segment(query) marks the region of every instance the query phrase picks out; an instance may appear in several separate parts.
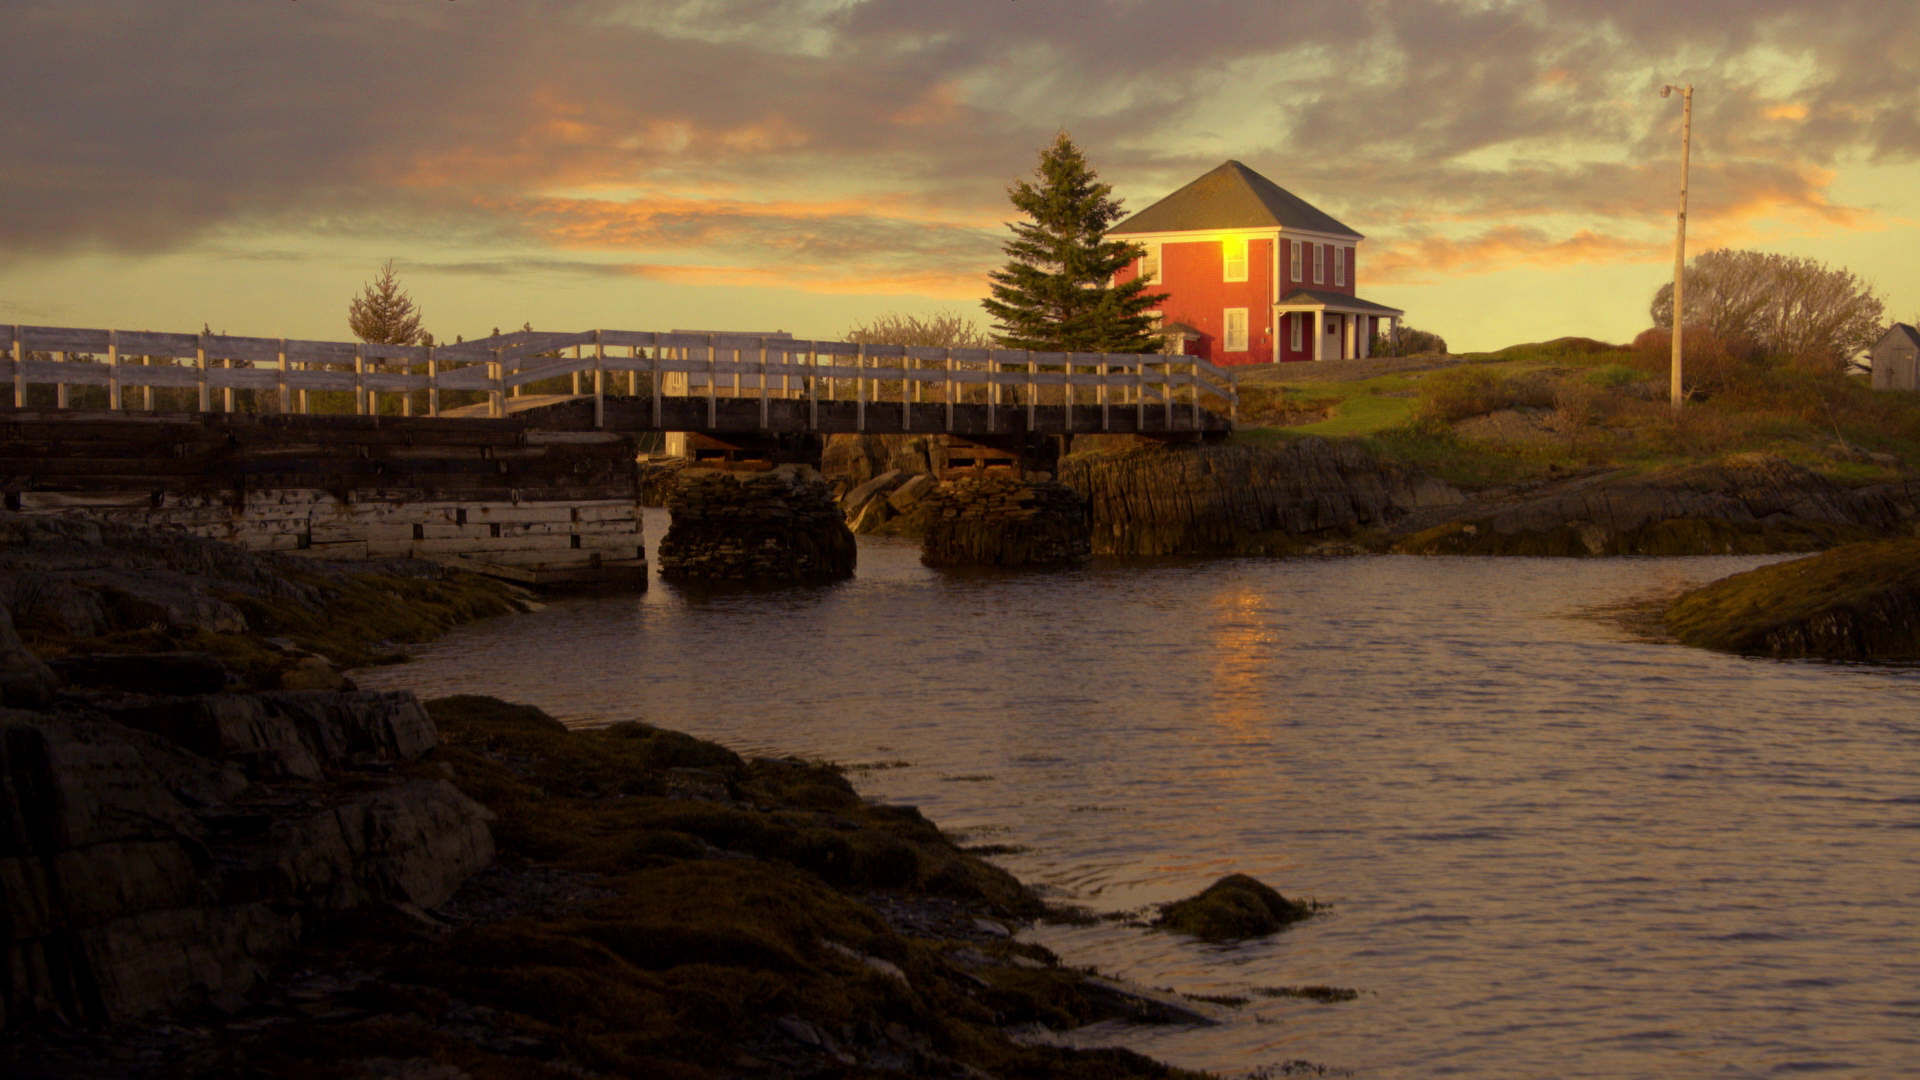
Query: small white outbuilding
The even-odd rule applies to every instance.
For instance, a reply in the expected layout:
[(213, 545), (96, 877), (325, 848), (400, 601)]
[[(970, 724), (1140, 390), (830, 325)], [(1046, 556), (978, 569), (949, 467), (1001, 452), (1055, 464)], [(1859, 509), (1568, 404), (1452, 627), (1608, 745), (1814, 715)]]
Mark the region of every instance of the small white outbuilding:
[(1915, 377), (1920, 374), (1920, 332), (1915, 326), (1896, 322), (1869, 351), (1873, 389), (1912, 390), (1920, 389)]

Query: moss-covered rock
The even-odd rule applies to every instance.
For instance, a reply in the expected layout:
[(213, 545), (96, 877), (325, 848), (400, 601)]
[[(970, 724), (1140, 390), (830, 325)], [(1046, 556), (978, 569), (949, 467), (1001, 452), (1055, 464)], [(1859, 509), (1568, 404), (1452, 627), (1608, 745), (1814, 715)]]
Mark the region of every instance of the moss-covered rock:
[(1155, 927), (1194, 936), (1209, 942), (1268, 935), (1309, 916), (1315, 911), (1311, 904), (1288, 900), (1275, 890), (1246, 874), (1233, 874), (1222, 878), (1195, 896), (1166, 905), (1153, 923)]
[(1847, 545), (1809, 558), (1774, 564), (1718, 581), (1684, 594), (1669, 605), (1663, 618), (1668, 631), (1686, 645), (1752, 655), (1862, 660), (1920, 659), (1920, 538)]

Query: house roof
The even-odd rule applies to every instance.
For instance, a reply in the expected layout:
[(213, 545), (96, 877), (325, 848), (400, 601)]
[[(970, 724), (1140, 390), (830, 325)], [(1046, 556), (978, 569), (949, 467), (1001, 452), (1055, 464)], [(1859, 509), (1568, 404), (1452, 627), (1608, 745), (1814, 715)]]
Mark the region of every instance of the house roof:
[(1276, 227), (1362, 238), (1357, 232), (1236, 160), (1230, 160), (1110, 228), (1109, 234), (1130, 234)]
[(1877, 351), (1881, 346), (1893, 341), (1897, 342), (1904, 337), (1904, 343), (1920, 349), (1920, 330), (1916, 330), (1915, 326), (1903, 323), (1895, 323), (1872, 348)]
[(1396, 316), (1405, 315), (1402, 310), (1346, 294), (1323, 290), (1295, 289), (1284, 296), (1276, 306), (1284, 308), (1307, 309), (1322, 307), (1341, 311)]

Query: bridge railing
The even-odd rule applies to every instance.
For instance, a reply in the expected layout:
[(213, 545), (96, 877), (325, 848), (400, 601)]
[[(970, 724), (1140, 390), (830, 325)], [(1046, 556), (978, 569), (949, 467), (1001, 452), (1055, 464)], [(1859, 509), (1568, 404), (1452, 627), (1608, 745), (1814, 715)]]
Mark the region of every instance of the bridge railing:
[(853, 402), (856, 430), (864, 430), (869, 402), (947, 403), (949, 427), (956, 404), (984, 404), (991, 416), (1001, 408), (1026, 408), (1031, 429), (1035, 408), (1062, 405), (1136, 409), (1144, 428), (1148, 409), (1161, 411), (1165, 430), (1201, 430), (1204, 410), (1238, 419), (1237, 376), (1198, 357), (1160, 354), (1066, 353), (889, 346), (745, 335), (596, 330), (577, 333), (520, 332), (438, 347), (31, 326), (0, 326), (0, 380), (11, 380), (14, 405), (27, 406), (30, 386), (51, 387), (54, 408), (74, 407), (73, 388), (103, 388), (106, 409), (154, 408), (156, 389), (185, 390), (201, 411), (235, 411), (237, 391), (258, 411), (299, 412), (330, 411), (318, 394), (351, 395), (352, 413), (380, 412), (379, 394), (397, 395), (402, 414), (413, 415), (418, 396), (425, 415), (438, 416), (458, 402), (464, 414), (508, 415), (514, 398), (532, 384), (569, 376), (573, 394), (595, 396), (598, 422), (608, 393), (651, 396), (655, 426), (667, 397), (704, 397), (711, 422), (721, 398), (809, 401), (809, 427), (819, 427), (819, 402)]

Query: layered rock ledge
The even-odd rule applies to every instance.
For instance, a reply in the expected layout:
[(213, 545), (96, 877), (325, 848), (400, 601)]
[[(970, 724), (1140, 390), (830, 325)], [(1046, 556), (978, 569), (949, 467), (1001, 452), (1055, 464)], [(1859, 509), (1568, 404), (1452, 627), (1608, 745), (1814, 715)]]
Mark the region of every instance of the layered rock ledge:
[(1310, 438), (1274, 447), (1227, 445), (1147, 447), (1063, 459), (1059, 481), (1090, 498), (1092, 552), (1102, 555), (1214, 554), (1225, 555), (1289, 554), (1396, 523), (1418, 508), (1460, 506), (1467, 498), (1448, 485), (1403, 466), (1379, 463), (1357, 445)]
[(1808, 558), (1773, 564), (1717, 581), (1679, 596), (1665, 609), (1663, 621), (1668, 631), (1684, 644), (1723, 651), (1780, 658), (1817, 658), (1841, 660), (1920, 660), (1920, 538), (1846, 545)]
[(494, 856), (488, 811), (453, 787), (438, 769), (414, 765), (437, 743), (434, 728), (411, 694), (305, 692), (250, 696), (68, 698), (43, 711), (0, 710), (0, 896), (7, 977), (0, 985), (0, 1028), (53, 1019), (70, 1025), (123, 1021), (192, 1002), (237, 1007), (300, 938), (368, 905), (437, 908)]

